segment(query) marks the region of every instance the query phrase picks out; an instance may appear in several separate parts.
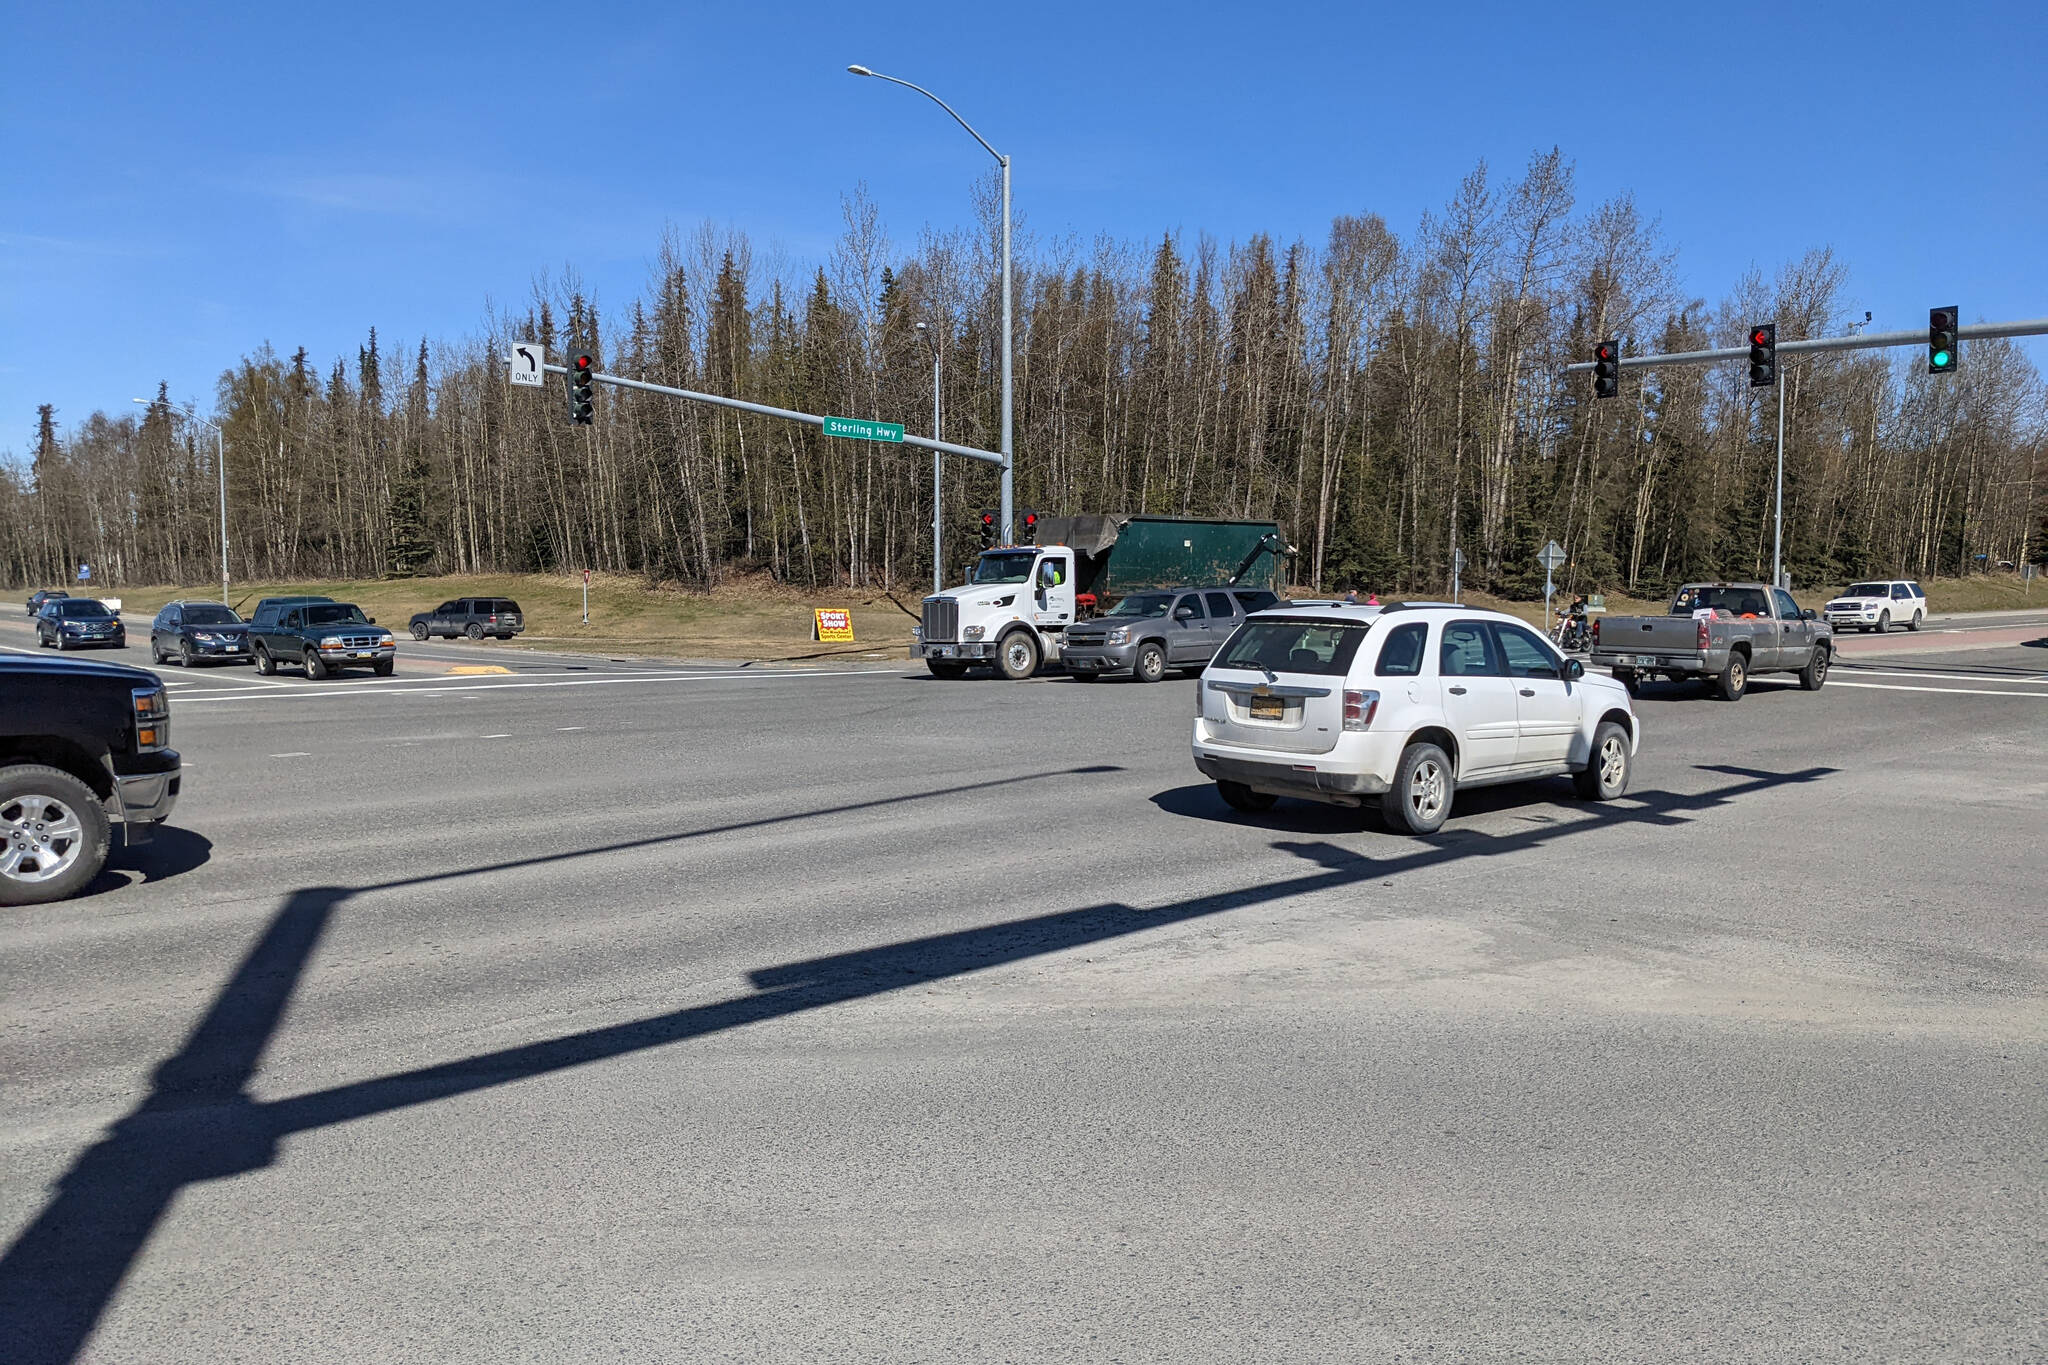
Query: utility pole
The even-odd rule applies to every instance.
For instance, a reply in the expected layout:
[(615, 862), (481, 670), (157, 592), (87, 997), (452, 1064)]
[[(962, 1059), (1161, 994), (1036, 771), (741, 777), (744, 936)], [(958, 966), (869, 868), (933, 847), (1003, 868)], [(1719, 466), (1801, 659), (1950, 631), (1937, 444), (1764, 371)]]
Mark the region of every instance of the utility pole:
[[(943, 591), (943, 517), (942, 452), (933, 449), (933, 585), (935, 593)], [(942, 354), (936, 339), (924, 321), (915, 324), (917, 332), (926, 340), (933, 359), (932, 437), (936, 441), (942, 439)]]

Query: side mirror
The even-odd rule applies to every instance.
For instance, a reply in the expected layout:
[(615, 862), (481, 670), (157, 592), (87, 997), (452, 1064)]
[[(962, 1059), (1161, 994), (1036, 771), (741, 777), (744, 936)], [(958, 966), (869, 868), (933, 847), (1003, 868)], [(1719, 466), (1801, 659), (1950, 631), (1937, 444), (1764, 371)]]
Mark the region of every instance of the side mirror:
[(1576, 658), (1569, 658), (1564, 661), (1562, 677), (1568, 682), (1578, 680), (1584, 676), (1585, 670), (1583, 662)]
[(1817, 609), (1806, 609), (1801, 612), (1801, 619), (1808, 621), (1817, 621), (1819, 618), (1819, 613)]
[(1184, 621), (1193, 619), (1194, 615), (1193, 607), (1183, 606), (1176, 609), (1174, 616), (1176, 620)]
[(369, 624), (376, 624), (376, 618), (373, 616), (369, 616), (367, 620)]

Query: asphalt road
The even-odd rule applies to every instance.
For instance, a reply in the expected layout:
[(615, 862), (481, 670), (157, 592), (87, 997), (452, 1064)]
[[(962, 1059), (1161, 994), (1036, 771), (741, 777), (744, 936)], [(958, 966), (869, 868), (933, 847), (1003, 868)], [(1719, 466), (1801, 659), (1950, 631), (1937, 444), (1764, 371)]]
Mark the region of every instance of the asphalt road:
[(124, 854), (87, 898), (0, 917), (0, 1361), (2039, 1360), (2048, 1356), (2048, 931), (2041, 912), (2048, 783), (2048, 646), (1899, 652), (1846, 659), (1819, 695), (1765, 679), (1733, 706), (1653, 685), (1632, 796), (1610, 807), (1579, 805), (1562, 781), (1472, 794), (1438, 838), (1394, 838), (1353, 813), (1286, 803), (1261, 818), (1231, 816), (1187, 760), (1188, 685), (942, 683), (894, 669), (697, 669), (494, 653), (511, 675), (450, 675), (422, 651), (399, 677), (330, 682), (174, 670), (173, 739), (190, 764), (174, 829)]

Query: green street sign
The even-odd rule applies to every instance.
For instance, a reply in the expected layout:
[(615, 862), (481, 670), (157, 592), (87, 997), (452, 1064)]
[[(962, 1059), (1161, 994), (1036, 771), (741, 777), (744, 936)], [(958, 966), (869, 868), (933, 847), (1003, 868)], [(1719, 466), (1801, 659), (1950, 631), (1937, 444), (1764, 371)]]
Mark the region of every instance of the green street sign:
[(901, 443), (905, 437), (902, 424), (872, 421), (863, 419), (828, 416), (823, 420), (823, 431), (826, 436), (896, 443)]

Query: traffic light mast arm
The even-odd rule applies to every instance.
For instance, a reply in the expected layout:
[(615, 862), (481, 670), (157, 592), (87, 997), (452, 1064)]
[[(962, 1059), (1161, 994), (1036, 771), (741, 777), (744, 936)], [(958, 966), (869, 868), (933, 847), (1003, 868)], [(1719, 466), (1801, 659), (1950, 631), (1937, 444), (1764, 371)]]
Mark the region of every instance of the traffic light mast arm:
[[(1905, 346), (1924, 347), (1929, 337), (1923, 328), (1914, 330), (1798, 340), (1778, 340), (1775, 350), (1779, 356), (1816, 352), (1876, 349)], [(1746, 345), (1712, 350), (1656, 355), (1622, 356), (1617, 363), (1623, 369), (1707, 364), (1731, 360), (1747, 360), (1750, 348)], [(1956, 328), (1958, 341), (2023, 336), (2048, 335), (2048, 317), (2014, 322), (1970, 324)], [(1562, 373), (1591, 372), (1596, 362), (1581, 361), (1561, 366)]]
[[(825, 420), (823, 416), (594, 372), (590, 377), (593, 383), (652, 393), (823, 427)], [(910, 434), (905, 432), (901, 444), (957, 455), (1001, 467), (1006, 459), (999, 453)], [(549, 363), (543, 367), (547, 373), (569, 374), (567, 366)]]

